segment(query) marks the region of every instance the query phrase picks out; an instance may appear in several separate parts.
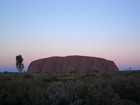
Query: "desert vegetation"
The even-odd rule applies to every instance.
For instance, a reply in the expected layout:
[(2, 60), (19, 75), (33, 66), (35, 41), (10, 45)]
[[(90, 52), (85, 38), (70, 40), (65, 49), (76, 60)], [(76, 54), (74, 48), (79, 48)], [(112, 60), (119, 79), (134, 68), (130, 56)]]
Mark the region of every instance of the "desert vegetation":
[(119, 72), (94, 72), (78, 73), (74, 72), (68, 73), (0, 73), (0, 105), (140, 105), (140, 71), (121, 71)]

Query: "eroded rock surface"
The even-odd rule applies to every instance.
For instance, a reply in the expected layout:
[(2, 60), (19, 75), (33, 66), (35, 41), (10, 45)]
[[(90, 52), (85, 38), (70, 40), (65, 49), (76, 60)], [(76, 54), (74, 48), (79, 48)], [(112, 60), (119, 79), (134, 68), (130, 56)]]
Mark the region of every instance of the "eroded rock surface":
[(53, 57), (42, 59), (41, 59), (31, 62), (31, 64), (30, 64), (27, 72), (69, 72), (74, 71), (79, 72), (83, 72), (95, 70), (104, 72), (109, 71), (118, 71), (118, 69), (114, 62), (112, 61), (101, 58), (94, 57), (82, 56), (68, 56), (64, 57)]

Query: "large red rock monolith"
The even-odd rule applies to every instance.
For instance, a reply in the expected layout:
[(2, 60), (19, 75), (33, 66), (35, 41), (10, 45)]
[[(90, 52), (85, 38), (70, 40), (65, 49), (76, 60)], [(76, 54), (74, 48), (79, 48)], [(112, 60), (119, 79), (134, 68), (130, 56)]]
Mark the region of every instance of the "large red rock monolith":
[(70, 71), (83, 72), (90, 71), (94, 70), (103, 72), (110, 71), (118, 71), (118, 69), (114, 62), (112, 61), (101, 58), (94, 57), (82, 56), (68, 56), (64, 57), (53, 57), (42, 59), (41, 59), (31, 62), (31, 64), (30, 64), (27, 72), (72, 72)]

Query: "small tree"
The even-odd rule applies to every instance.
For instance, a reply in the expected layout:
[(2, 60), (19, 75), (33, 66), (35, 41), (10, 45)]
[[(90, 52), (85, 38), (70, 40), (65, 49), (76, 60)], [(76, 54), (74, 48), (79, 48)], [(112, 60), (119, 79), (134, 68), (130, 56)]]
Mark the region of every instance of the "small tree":
[(16, 67), (19, 72), (23, 72), (22, 71), (24, 67), (24, 63), (23, 65), (22, 61), (23, 63), (23, 59), (21, 55), (17, 55), (19, 56), (16, 56)]

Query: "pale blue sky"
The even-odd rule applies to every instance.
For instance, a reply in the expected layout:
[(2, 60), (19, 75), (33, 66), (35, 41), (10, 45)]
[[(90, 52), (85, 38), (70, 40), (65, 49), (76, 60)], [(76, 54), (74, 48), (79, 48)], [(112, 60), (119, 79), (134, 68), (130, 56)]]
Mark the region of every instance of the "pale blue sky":
[(23, 55), (25, 65), (26, 69), (32, 60), (53, 56), (81, 55), (92, 56), (96, 56), (101, 57), (115, 61), (119, 69), (126, 69), (130, 67), (136, 69), (140, 69), (140, 13), (140, 0), (0, 0), (0, 56), (0, 70), (11, 69), (15, 69), (15, 56), (19, 54)]

